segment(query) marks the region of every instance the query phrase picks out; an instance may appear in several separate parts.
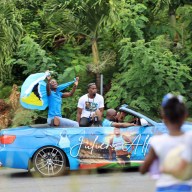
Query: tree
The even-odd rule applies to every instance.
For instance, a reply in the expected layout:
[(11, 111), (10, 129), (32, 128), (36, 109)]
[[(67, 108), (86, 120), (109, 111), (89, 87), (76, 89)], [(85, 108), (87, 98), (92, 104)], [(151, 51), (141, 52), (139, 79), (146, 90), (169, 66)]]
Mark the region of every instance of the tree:
[[(78, 39), (82, 38), (87, 39), (91, 42), (91, 46), (93, 61), (93, 71), (96, 75), (96, 82), (99, 89), (100, 83), (100, 67), (99, 67), (101, 63), (100, 58), (98, 47), (98, 41), (99, 35), (102, 30), (106, 24), (109, 18), (111, 13), (115, 10), (115, 0), (84, 0), (86, 1), (76, 0), (77, 1), (72, 0), (61, 4), (61, 1), (54, 0), (51, 2), (49, 2), (45, 8), (45, 17), (47, 17), (47, 13), (49, 12), (49, 18), (47, 21), (48, 26), (45, 38), (52, 36), (54, 36), (54, 43), (58, 42), (65, 42), (72, 36)], [(51, 12), (47, 10), (52, 10), (51, 15), (50, 13)]]
[(146, 16), (147, 11), (147, 7), (142, 3), (140, 3), (134, 0), (122, 0), (118, 2), (117, 13), (118, 13), (116, 17), (115, 22), (112, 23), (112, 28), (116, 35), (115, 37), (116, 39), (123, 38), (131, 38), (131, 41), (135, 41), (139, 39), (143, 39), (144, 38), (143, 29), (145, 28), (148, 21), (148, 19)]
[(165, 10), (166, 8), (168, 15), (171, 27), (174, 28), (174, 38), (175, 38), (174, 40), (177, 44), (178, 39), (177, 35), (179, 34), (177, 34), (178, 30), (177, 32), (176, 16), (176, 12), (179, 7), (189, 4), (191, 5), (192, 4), (191, 0), (157, 0), (155, 1), (156, 5), (154, 9), (155, 14), (156, 13), (161, 12), (159, 11), (163, 9)]
[(146, 42), (143, 40), (139, 40), (135, 42), (130, 42), (130, 39), (123, 39), (120, 43), (120, 52), (121, 56), (120, 60), (121, 66), (119, 73), (114, 74), (111, 90), (106, 94), (106, 101), (108, 107), (117, 107), (123, 103), (126, 103), (132, 107), (136, 108), (137, 110), (141, 110), (147, 114), (157, 117), (161, 99), (164, 94), (171, 92), (179, 93), (186, 96), (187, 100), (189, 97), (186, 95), (185, 84), (187, 81), (191, 81), (192, 77), (190, 75), (190, 68), (178, 61), (178, 56), (173, 54), (169, 49), (170, 43), (166, 40), (164, 36), (160, 36), (154, 40), (150, 42)]
[(42, 49), (40, 45), (33, 40), (30, 36), (26, 35), (22, 40), (22, 41), (16, 53), (15, 54), (15, 58), (17, 59), (12, 59), (13, 64), (16, 65), (13, 67), (17, 68), (18, 66), (22, 66), (23, 68), (23, 74), (28, 75), (33, 73), (42, 72), (43, 72), (49, 69), (50, 70), (52, 70), (55, 66), (55, 65), (52, 60), (48, 55), (45, 50)]
[(11, 82), (12, 78), (12, 66), (8, 60), (10, 59), (17, 47), (20, 41), (23, 34), (23, 31), (22, 24), (20, 21), (20, 16), (18, 11), (15, 7), (14, 3), (10, 0), (0, 0), (0, 51), (0, 80), (4, 83), (8, 84)]
[(23, 27), (25, 30), (25, 34), (29, 35), (31, 37), (38, 43), (40, 42), (41, 38), (41, 33), (43, 30), (44, 26), (44, 22), (45, 21), (41, 20), (41, 15), (44, 4), (47, 1), (45, 0), (13, 0), (15, 3), (16, 8), (18, 9), (21, 16), (21, 20)]

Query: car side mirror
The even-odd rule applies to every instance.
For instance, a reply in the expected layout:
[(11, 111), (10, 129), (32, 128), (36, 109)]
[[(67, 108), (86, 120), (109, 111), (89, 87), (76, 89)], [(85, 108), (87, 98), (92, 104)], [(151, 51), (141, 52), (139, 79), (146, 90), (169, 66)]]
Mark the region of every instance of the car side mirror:
[(148, 126), (150, 124), (143, 118), (140, 119), (141, 125), (142, 126)]

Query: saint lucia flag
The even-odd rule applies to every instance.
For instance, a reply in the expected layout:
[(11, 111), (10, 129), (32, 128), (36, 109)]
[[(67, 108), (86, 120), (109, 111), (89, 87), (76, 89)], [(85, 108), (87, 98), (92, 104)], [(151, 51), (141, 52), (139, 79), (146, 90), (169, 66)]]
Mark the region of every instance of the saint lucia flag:
[[(38, 73), (30, 75), (24, 82), (21, 88), (20, 102), (23, 107), (28, 109), (32, 109), (35, 110), (35, 109), (39, 110), (43, 110), (47, 108), (48, 104), (48, 98), (46, 88), (46, 82), (44, 81), (48, 75), (51, 75), (47, 72), (43, 73)], [(76, 81), (72, 81), (60, 85), (57, 87), (57, 91), (61, 91), (68, 87)]]

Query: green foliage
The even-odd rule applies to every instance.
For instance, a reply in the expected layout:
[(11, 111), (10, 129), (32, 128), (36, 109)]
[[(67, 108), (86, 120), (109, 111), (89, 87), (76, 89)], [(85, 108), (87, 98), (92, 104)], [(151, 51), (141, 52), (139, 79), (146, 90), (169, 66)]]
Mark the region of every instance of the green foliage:
[(176, 34), (180, 36), (182, 35), (182, 28), (178, 23), (178, 9), (182, 8), (183, 5), (189, 3), (189, 1), (177, 0), (146, 0), (145, 4), (147, 7), (147, 12), (146, 16), (148, 17), (149, 21), (147, 24), (145, 30), (144, 28), (145, 38), (148, 42), (149, 41), (155, 38), (160, 35), (166, 35), (173, 41), (175, 41)]
[[(58, 79), (59, 83), (70, 81), (76, 76), (80, 77), (78, 89), (74, 96), (63, 100), (63, 114), (68, 118), (76, 119), (76, 107), (78, 99), (82, 94), (86, 92), (86, 85), (90, 82), (95, 81), (95, 74), (104, 73), (105, 93), (110, 89), (106, 96), (107, 107), (116, 107), (123, 103), (127, 103), (131, 106), (144, 111), (149, 114), (156, 115), (158, 110), (162, 95), (168, 92), (175, 92), (183, 94), (186, 98), (188, 106), (192, 111), (191, 80), (191, 76), (192, 42), (191, 38), (192, 24), (191, 19), (192, 11), (191, 0), (82, 0), (0, 0), (0, 80), (4, 85), (16, 83), (20, 86), (24, 80), (30, 73), (41, 72), (49, 69), (54, 71), (53, 76)], [(8, 87), (0, 86), (0, 97), (7, 99), (9, 91)], [(42, 113), (38, 112), (38, 116), (47, 117), (47, 110)], [(25, 120), (35, 119), (33, 115), (29, 115), (29, 119)], [(23, 39), (23, 31), (26, 33)]]
[(11, 93), (12, 87), (10, 86), (3, 86), (3, 84), (0, 84), (0, 99), (4, 99), (8, 98)]
[(39, 111), (35, 111), (35, 112), (37, 115), (36, 119), (35, 117), (33, 124), (34, 122), (38, 124), (43, 124), (47, 123), (48, 109), (47, 107), (46, 109), (42, 111), (43, 110)]
[(167, 10), (161, 10), (161, 12), (160, 13), (156, 15), (150, 12), (152, 11), (148, 10), (149, 20), (148, 24), (147, 22), (147, 26), (144, 30), (145, 35), (145, 39), (148, 39), (148, 41), (153, 39), (160, 35), (167, 35), (170, 39), (174, 40), (175, 35), (175, 31), (176, 32), (180, 33), (180, 30), (175, 27), (171, 26), (170, 23), (169, 18), (167, 16)]
[(185, 6), (178, 8), (177, 13), (178, 17), (178, 21), (180, 29), (182, 32), (182, 40), (183, 44), (186, 40), (190, 40), (191, 42), (192, 32), (192, 23), (191, 19), (188, 19), (192, 17), (192, 6), (186, 5)]
[(18, 109), (15, 113), (14, 117), (12, 121), (12, 127), (15, 127), (25, 125), (29, 125), (34, 124), (35, 121), (38, 117), (37, 113), (35, 111), (23, 109), (21, 108), (22, 109)]
[(192, 4), (191, 0), (152, 0), (156, 5), (154, 9), (154, 13), (155, 12), (161, 11), (160, 10), (165, 8), (168, 7), (168, 10), (172, 12), (172, 11), (176, 11), (178, 7), (182, 6), (186, 4)]
[(87, 70), (87, 66), (91, 61), (91, 57), (89, 56), (87, 56), (81, 53), (82, 46), (74, 45), (71, 43), (67, 43), (60, 48), (60, 49), (55, 51), (54, 54), (53, 60), (54, 60), (57, 67), (56, 71), (58, 72), (58, 79), (61, 84), (64, 81), (74, 80), (72, 79), (77, 76), (83, 77), (85, 74)]
[(157, 116), (160, 103), (163, 95), (169, 92), (178, 92), (185, 95), (186, 93), (185, 86), (184, 86), (186, 82), (191, 80), (190, 72), (190, 68), (183, 64), (178, 61), (178, 56), (173, 54), (169, 49), (169, 43), (165, 40), (164, 36), (161, 36), (150, 42), (146, 43), (143, 39), (136, 42), (130, 42), (130, 39), (123, 39), (120, 43), (120, 52), (121, 56), (120, 61), (122, 67), (120, 71), (122, 72), (115, 74), (112, 82), (112, 86), (110, 90), (106, 95), (106, 102), (108, 107), (116, 107), (123, 103), (126, 103), (132, 107), (141, 110), (150, 115)]
[(142, 39), (143, 37), (143, 33), (142, 29), (145, 28), (147, 21), (148, 23), (148, 19), (145, 15), (147, 8), (145, 5), (134, 0), (120, 0), (118, 4), (118, 19), (113, 24), (114, 30), (122, 37), (129, 37), (134, 41), (138, 39)]
[[(46, 33), (43, 38), (46, 39), (52, 37), (53, 39), (53, 46), (58, 48), (60, 43), (65, 43), (72, 39), (78, 40), (83, 39), (89, 40), (89, 46), (86, 48), (92, 50), (92, 57), (93, 61), (89, 65), (89, 71), (98, 75), (102, 71), (104, 70), (105, 66), (108, 66), (106, 60), (100, 62), (99, 51), (97, 47), (99, 34), (103, 30), (106, 25), (107, 21), (115, 10), (116, 0), (87, 0), (83, 1), (79, 0), (71, 0), (67, 2), (55, 0), (46, 3), (45, 6), (43, 17), (47, 17), (47, 24)], [(75, 73), (79, 71), (85, 71), (84, 69), (85, 65), (79, 65), (79, 60), (73, 60), (74, 64), (66, 70), (65, 75), (73, 74), (71, 76)], [(100, 85), (99, 80), (97, 77), (97, 85)], [(43, 44), (46, 45), (46, 43), (43, 39)]]
[(8, 0), (0, 0), (0, 50), (0, 80), (4, 83), (8, 84), (11, 82), (12, 78), (11, 74), (12, 70), (12, 64), (6, 61), (12, 56), (14, 51), (15, 51), (22, 36), (23, 28), (22, 30), (22, 25), (20, 21), (20, 16), (18, 11), (12, 1)]
[(77, 108), (78, 100), (82, 95), (82, 91), (79, 89), (78, 88), (72, 97), (64, 98), (63, 100), (62, 111), (62, 115), (65, 117), (76, 121)]
[(90, 34), (93, 38), (97, 37), (98, 33), (106, 24), (105, 24), (108, 18), (109, 19), (111, 12), (114, 12), (117, 4), (115, 0), (96, 0), (98, 1), (92, 0), (85, 0), (83, 1), (79, 0), (74, 1), (76, 2), (73, 10), (77, 18), (77, 16), (78, 16), (81, 28), (85, 31), (86, 34)]
[(79, 31), (78, 18), (75, 18), (72, 11), (66, 8), (65, 3), (58, 3), (57, 0), (51, 0), (53, 1), (48, 1), (45, 5), (43, 11), (41, 15), (42, 20), (46, 21), (45, 22), (44, 31), (43, 31), (41, 43), (43, 46), (56, 48), (61, 45), (65, 42), (71, 39), (71, 35), (74, 34), (78, 34), (77, 31)]
[(21, 21), (25, 30), (25, 32), (31, 36), (36, 40), (38, 40), (41, 38), (40, 34), (44, 24), (44, 21), (41, 20), (41, 15), (43, 7), (43, 5), (45, 2), (45, 0), (14, 0), (17, 9), (19, 9), (21, 17)]
[(30, 74), (38, 72), (43, 72), (49, 69), (52, 70), (55, 65), (54, 63), (53, 65), (51, 58), (47, 55), (46, 51), (41, 48), (40, 45), (35, 42), (31, 37), (27, 36), (25, 36), (22, 41), (21, 45), (20, 45), (17, 53), (16, 54), (16, 58), (13, 63), (16, 65), (19, 65), (24, 67), (25, 69), (23, 72), (23, 74)]

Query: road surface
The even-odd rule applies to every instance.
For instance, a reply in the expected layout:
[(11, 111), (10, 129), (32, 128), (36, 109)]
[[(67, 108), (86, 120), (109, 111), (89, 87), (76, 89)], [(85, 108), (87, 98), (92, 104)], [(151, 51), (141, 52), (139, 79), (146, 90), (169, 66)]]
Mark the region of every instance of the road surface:
[(0, 192), (60, 192), (58, 191), (65, 192), (125, 192), (151, 192), (155, 191), (155, 181), (150, 179), (148, 175), (143, 176), (136, 170), (122, 171), (124, 172), (118, 171), (109, 171), (106, 173), (101, 172), (85, 171), (80, 171), (70, 172), (69, 174), (59, 177), (45, 178), (35, 175), (33, 170), (30, 174), (27, 171), (18, 169), (5, 169), (0, 168)]

